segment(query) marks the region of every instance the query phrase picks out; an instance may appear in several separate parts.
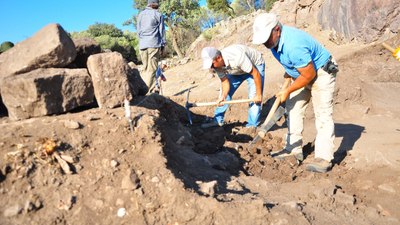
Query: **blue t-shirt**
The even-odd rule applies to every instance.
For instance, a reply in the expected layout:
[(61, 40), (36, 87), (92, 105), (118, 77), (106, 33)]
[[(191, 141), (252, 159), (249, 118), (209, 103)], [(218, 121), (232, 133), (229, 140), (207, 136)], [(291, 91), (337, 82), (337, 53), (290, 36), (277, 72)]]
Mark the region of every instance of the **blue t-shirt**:
[(287, 26), (282, 26), (281, 35), (277, 52), (275, 49), (271, 49), (271, 51), (274, 56), (283, 66), (285, 70), (291, 77), (296, 78), (300, 75), (296, 68), (302, 68), (308, 65), (308, 63), (312, 61), (316, 70), (322, 67), (328, 61), (331, 56), (329, 52), (319, 43), (315, 39), (305, 32), (295, 28)]

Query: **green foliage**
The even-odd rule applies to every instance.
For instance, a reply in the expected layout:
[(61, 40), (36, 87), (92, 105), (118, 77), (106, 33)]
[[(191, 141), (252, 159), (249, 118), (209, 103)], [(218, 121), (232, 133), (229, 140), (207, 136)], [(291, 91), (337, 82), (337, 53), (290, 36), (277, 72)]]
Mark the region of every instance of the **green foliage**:
[(75, 32), (71, 32), (70, 34), (71, 38), (93, 38), (91, 39), (95, 38), (86, 30), (85, 31)]
[(100, 23), (96, 23), (93, 25), (89, 26), (88, 32), (92, 35), (90, 36), (96, 37), (104, 35), (107, 35), (111, 37), (121, 37), (123, 34), (123, 32), (112, 24)]
[[(137, 56), (139, 51), (138, 46), (138, 39), (136, 33), (127, 31), (123, 32), (122, 31), (118, 32), (120, 36), (111, 36), (118, 34), (115, 32), (111, 32), (111, 35), (105, 32), (107, 34), (97, 35), (101, 32), (91, 32), (98, 28), (90, 30), (90, 27), (95, 27), (99, 24), (96, 24), (89, 27), (89, 30), (84, 31), (80, 32), (75, 32), (71, 33), (71, 38), (91, 38), (97, 42), (103, 50), (107, 49), (121, 53), (125, 59), (129, 61), (138, 62)], [(110, 25), (108, 26), (100, 26), (103, 27), (111, 27), (115, 25)], [(97, 36), (93, 35), (96, 34)]]
[(235, 11), (236, 16), (240, 16), (248, 14), (252, 11), (251, 10), (246, 0), (234, 0), (232, 4), (232, 7)]
[(204, 38), (208, 41), (212, 40), (212, 38), (216, 36), (218, 33), (219, 35), (219, 32), (217, 28), (215, 27), (207, 29), (202, 33), (202, 34)]
[(267, 11), (270, 11), (273, 5), (277, 0), (234, 0), (232, 4), (232, 7), (235, 11), (235, 15), (238, 16), (245, 15), (250, 13), (259, 9), (263, 9)]
[(218, 12), (230, 15), (231, 16), (235, 15), (234, 14), (234, 11), (230, 4), (228, 0), (206, 0), (207, 4), (207, 7), (211, 10), (215, 12)]
[(14, 45), (13, 43), (9, 41), (7, 41), (3, 42), (0, 46), (0, 53), (2, 53), (15, 46)]
[(267, 0), (265, 6), (265, 10), (268, 12), (271, 10), (273, 5), (277, 0)]
[(187, 28), (193, 28), (195, 24), (194, 22), (198, 17), (199, 12), (200, 8), (199, 5), (198, 0), (161, 0), (159, 11), (165, 16), (165, 20), (170, 29), (177, 26), (181, 26)]
[[(165, 21), (169, 29), (168, 30), (173, 46), (173, 48), (179, 57), (183, 57), (183, 53), (189, 46), (191, 42), (193, 42), (200, 33), (200, 27), (198, 26), (198, 22), (200, 13), (200, 9), (199, 5), (198, 0), (165, 0), (160, 3), (160, 10), (165, 17)], [(192, 34), (189, 37), (188, 34)]]
[[(147, 5), (147, 0), (133, 0), (133, 8), (138, 9), (140, 11), (142, 11)], [(161, 5), (163, 1), (160, 1)]]
[[(180, 27), (176, 27), (174, 31), (175, 33), (175, 37), (179, 48), (182, 52), (184, 55), (186, 51), (201, 33), (202, 32), (198, 29), (194, 30), (187, 29)], [(172, 44), (173, 42), (171, 32), (167, 32), (167, 53), (173, 53), (174, 48)]]
[(199, 25), (202, 29), (203, 30), (214, 27), (216, 23), (225, 19), (229, 17), (230, 16), (224, 13), (212, 11), (204, 7), (202, 7), (200, 11), (199, 19), (198, 23)]

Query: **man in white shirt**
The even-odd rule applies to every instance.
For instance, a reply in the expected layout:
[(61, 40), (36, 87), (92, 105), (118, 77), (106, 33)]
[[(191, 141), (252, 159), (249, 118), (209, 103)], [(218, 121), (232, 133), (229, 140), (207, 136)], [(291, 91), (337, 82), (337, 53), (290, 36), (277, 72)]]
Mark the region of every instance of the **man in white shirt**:
[(222, 90), (218, 100), (217, 101), (219, 107), (216, 108), (213, 121), (202, 125), (203, 128), (214, 126), (222, 126), (224, 123), (224, 114), (228, 108), (228, 104), (221, 105), (221, 102), (231, 100), (233, 95), (243, 81), (247, 81), (248, 85), (248, 98), (255, 100), (249, 104), (247, 127), (257, 127), (260, 121), (259, 120), (261, 109), (263, 90), (265, 67), (265, 63), (261, 53), (256, 50), (243, 45), (231, 45), (221, 50), (221, 51), (213, 47), (206, 47), (202, 49), (203, 69), (214, 69), (221, 81)]

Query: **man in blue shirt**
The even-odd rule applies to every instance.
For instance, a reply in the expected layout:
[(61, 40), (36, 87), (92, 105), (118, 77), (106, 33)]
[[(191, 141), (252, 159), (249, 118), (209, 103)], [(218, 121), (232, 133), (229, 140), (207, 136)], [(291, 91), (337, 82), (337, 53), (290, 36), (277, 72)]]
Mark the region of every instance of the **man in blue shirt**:
[(166, 42), (165, 31), (165, 27), (163, 18), (162, 14), (158, 12), (159, 2), (158, 0), (148, 0), (148, 4), (146, 8), (138, 15), (137, 22), (137, 32), (139, 39), (139, 44), (140, 54), (143, 65), (144, 76), (142, 77), (148, 88), (149, 93), (154, 91), (155, 85), (155, 74), (157, 69), (158, 63), (160, 57), (163, 53)]
[(315, 157), (314, 161), (306, 166), (306, 170), (314, 172), (326, 172), (331, 169), (334, 150), (334, 124), (332, 116), (333, 110), (333, 97), (336, 78), (338, 68), (330, 53), (310, 35), (302, 31), (292, 27), (282, 25), (275, 14), (264, 13), (257, 16), (253, 25), (253, 44), (261, 44), (270, 49), (275, 58), (281, 63), (285, 70), (284, 77), (291, 77), (292, 81), (291, 85), (287, 88), (277, 93), (276, 96), (282, 102), (286, 102), (286, 108), (288, 112), (288, 130), (285, 149), (279, 152), (273, 154), (274, 157), (281, 158), (293, 155), (299, 160), (303, 161), (302, 142), (303, 122), (305, 114), (305, 110), (308, 105), (311, 96), (313, 96), (313, 104), (317, 134), (315, 142)]

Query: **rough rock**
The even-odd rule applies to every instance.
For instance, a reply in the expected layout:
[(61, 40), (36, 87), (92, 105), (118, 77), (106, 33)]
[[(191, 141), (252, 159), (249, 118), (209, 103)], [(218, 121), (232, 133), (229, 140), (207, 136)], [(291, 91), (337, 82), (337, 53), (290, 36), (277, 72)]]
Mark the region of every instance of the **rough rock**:
[[(282, 0), (275, 2), (270, 12), (278, 15), (281, 22), (286, 25), (297, 27), (306, 31), (323, 29), (331, 32), (332, 39), (335, 43), (340, 44), (352, 41), (361, 41), (369, 43), (377, 40), (382, 41), (393, 37), (399, 33), (400, 25), (400, 1), (394, 0), (375, 0), (371, 1), (357, 0), (352, 1), (330, 0)], [(252, 27), (254, 19), (257, 15), (266, 11), (260, 10), (251, 14), (226, 21), (222, 21), (216, 24), (213, 35), (210, 40), (201, 35), (191, 44), (185, 55), (195, 59), (200, 57), (201, 49), (207, 46), (213, 46), (217, 48), (223, 48), (231, 44), (240, 43), (251, 46), (252, 34)]]
[(18, 205), (13, 205), (15, 206), (8, 207), (3, 213), (4, 217), (10, 217), (15, 216), (21, 213), (22, 212), (22, 208)]
[(40, 30), (33, 36), (17, 44), (6, 52), (0, 55), (0, 79), (11, 75), (25, 73), (38, 68), (48, 68), (53, 67), (58, 68), (63, 67), (71, 63), (76, 58), (76, 50), (73, 41), (59, 24), (49, 24)]
[(48, 69), (38, 69), (25, 74), (5, 78), (0, 86), (2, 98), (11, 119), (15, 120), (67, 112), (78, 107), (92, 103), (94, 99), (94, 93), (92, 84), (86, 69), (62, 69), (50, 68)]
[(122, 179), (121, 184), (121, 188), (124, 190), (134, 190), (140, 187), (140, 181), (136, 173), (133, 169), (128, 169), (126, 174)]
[(199, 190), (203, 195), (208, 196), (214, 196), (215, 193), (217, 189), (217, 181), (213, 180), (215, 181), (205, 182), (197, 182), (198, 186), (199, 186)]
[(67, 128), (75, 130), (75, 129), (79, 129), (81, 126), (79, 122), (71, 120), (65, 120), (64, 122), (64, 126)]
[(334, 197), (336, 205), (337, 204), (338, 204), (350, 206), (354, 205), (356, 202), (356, 200), (354, 196), (341, 192), (343, 191), (338, 191), (335, 195)]
[(332, 29), (339, 33), (343, 34), (346, 39), (350, 40), (354, 39), (368, 42), (387, 39), (399, 32), (400, 24), (400, 1), (396, 0), (373, 0), (369, 1), (361, 0), (348, 1), (332, 0), (326, 0), (323, 3), (319, 12), (318, 19), (323, 29)]
[(128, 80), (128, 73), (129, 67), (120, 53), (114, 52), (109, 53), (102, 53), (89, 56), (87, 63), (88, 69), (93, 81), (95, 96), (98, 104), (100, 108), (112, 108), (123, 105), (124, 99), (132, 100), (133, 96), (130, 89), (131, 89)]
[(101, 49), (100, 45), (96, 43), (93, 39), (87, 38), (80, 38), (76, 39), (72, 39), (75, 45), (77, 53), (77, 55), (74, 61), (67, 67), (71, 68), (86, 68), (87, 66), (87, 60), (90, 55), (101, 53)]

